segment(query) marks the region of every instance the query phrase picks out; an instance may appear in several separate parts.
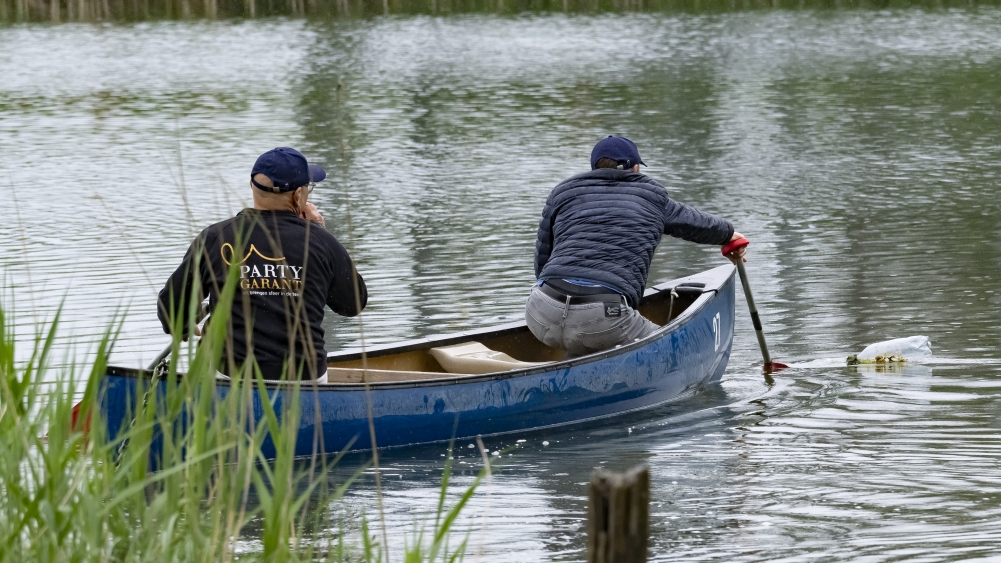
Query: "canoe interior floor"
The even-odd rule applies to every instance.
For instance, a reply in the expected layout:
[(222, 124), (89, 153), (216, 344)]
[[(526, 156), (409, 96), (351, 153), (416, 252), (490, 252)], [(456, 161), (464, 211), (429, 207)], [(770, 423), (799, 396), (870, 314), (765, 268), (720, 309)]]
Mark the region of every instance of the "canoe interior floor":
[[(394, 353), (390, 350), (368, 356), (364, 370), (361, 359), (328, 363), (328, 383), (397, 382), (452, 378), (459, 374), (447, 373), (429, 351), (433, 344), (429, 344), (427, 348)], [(493, 336), (489, 334), (477, 336), (476, 340), (492, 350), (505, 353), (517, 360), (525, 362), (555, 362), (567, 359), (566, 351), (548, 347), (539, 342), (526, 328)], [(665, 291), (646, 296), (640, 306), (640, 313), (656, 324), (663, 326), (686, 310), (699, 296), (701, 292), (681, 292), (671, 306), (670, 291)]]

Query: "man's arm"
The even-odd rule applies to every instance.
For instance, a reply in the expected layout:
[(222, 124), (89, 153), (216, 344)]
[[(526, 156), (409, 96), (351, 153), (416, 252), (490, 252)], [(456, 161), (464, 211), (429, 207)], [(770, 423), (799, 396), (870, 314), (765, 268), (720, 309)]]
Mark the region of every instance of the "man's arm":
[(555, 218), (556, 212), (553, 208), (551, 203), (548, 199), (544, 208), (538, 230), (535, 257), (535, 275), (538, 278), (549, 259), (553, 249), (553, 223)]
[(159, 292), (157, 302), (157, 315), (165, 333), (171, 334), (175, 320), (180, 319), (181, 338), (187, 337), (188, 327), (188, 320), (192, 299), (196, 299), (199, 304), (204, 298), (204, 289), (203, 284), (199, 284), (199, 295), (194, 295), (196, 278), (201, 279), (201, 273), (197, 269), (209, 267), (205, 262), (203, 237), (199, 236), (189, 247), (181, 263), (168, 279), (163, 289)]
[(665, 234), (695, 243), (704, 244), (723, 245), (729, 242), (734, 233), (734, 227), (729, 221), (678, 202), (669, 198), (665, 211)]
[(365, 281), (355, 268), (354, 264), (347, 252), (340, 244), (336, 242), (334, 262), (334, 275), (329, 286), (327, 296), (327, 305), (336, 313), (343, 316), (352, 317), (358, 315), (367, 304), (368, 295)]

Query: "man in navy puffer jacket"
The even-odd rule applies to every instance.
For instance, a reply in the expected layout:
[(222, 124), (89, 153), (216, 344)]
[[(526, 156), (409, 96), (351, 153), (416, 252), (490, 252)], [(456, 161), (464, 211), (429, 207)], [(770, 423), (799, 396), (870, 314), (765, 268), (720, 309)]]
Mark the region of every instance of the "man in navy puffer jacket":
[[(663, 234), (702, 244), (722, 245), (742, 237), (728, 221), (672, 200), (662, 185), (639, 172), (640, 158), (635, 144), (624, 138), (611, 136), (597, 143), (591, 154), (591, 171), (567, 179), (555, 187), (547, 200), (539, 227), (535, 258), (535, 270), (538, 281), (526, 305), (526, 321), (533, 334), (547, 346), (565, 349), (574, 356), (597, 352), (647, 336), (660, 328), (635, 311), (645, 288), (651, 260)], [(743, 247), (735, 258), (743, 259)]]

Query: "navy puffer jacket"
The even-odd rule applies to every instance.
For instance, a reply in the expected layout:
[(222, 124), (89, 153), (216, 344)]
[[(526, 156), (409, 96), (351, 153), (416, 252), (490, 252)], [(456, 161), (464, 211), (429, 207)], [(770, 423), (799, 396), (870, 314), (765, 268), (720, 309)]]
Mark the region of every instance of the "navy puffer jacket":
[(734, 228), (728, 221), (672, 200), (663, 186), (645, 175), (628, 170), (598, 169), (575, 176), (557, 185), (548, 197), (538, 231), (535, 259), (535, 272), (538, 279), (560, 278), (587, 281), (615, 288), (627, 297), (631, 306), (635, 307), (644, 291), (652, 257), (663, 234), (702, 244), (724, 245), (732, 238)]

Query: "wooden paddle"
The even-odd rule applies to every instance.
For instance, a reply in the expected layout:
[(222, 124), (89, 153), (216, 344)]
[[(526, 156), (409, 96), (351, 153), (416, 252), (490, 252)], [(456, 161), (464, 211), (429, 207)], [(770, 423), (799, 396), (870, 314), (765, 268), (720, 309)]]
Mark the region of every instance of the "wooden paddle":
[[(197, 310), (194, 323), (196, 326), (194, 336), (202, 336), (198, 325), (209, 315), (209, 304), (204, 302), (199, 305)], [(148, 371), (153, 371), (160, 363), (164, 359), (171, 353), (172, 343), (171, 343), (159, 354), (151, 362), (146, 369)], [(184, 337), (183, 341), (187, 341), (188, 337)]]
[[(80, 423), (78, 422), (82, 405), (82, 401), (74, 405), (72, 409), (71, 422), (71, 427), (76, 430), (83, 432), (85, 434), (89, 434), (90, 428), (90, 418)], [(164, 358), (171, 354), (172, 344), (166, 347), (161, 353), (159, 353), (146, 369), (150, 371), (154, 370)]]
[[(82, 424), (78, 424), (82, 402), (78, 402), (72, 409), (72, 415), (71, 422), (72, 428), (77, 429), (85, 433), (89, 433), (90, 427), (90, 420), (83, 421)], [(146, 369), (148, 371), (153, 371), (171, 352), (173, 343), (171, 343), (153, 359)], [(199, 307), (196, 316), (195, 325), (199, 324), (208, 314), (208, 303), (202, 303)]]
[[(789, 367), (784, 364), (772, 361), (766, 344), (759, 315), (755, 306), (742, 257), (731, 257), (736, 264), (756, 335), (763, 357), (765, 371), (768, 373)], [(722, 250), (722, 255), (728, 257), (737, 250), (750, 244), (748, 239), (741, 238), (728, 243)]]

